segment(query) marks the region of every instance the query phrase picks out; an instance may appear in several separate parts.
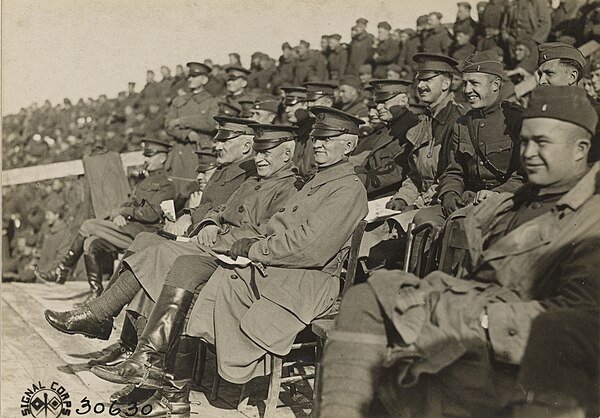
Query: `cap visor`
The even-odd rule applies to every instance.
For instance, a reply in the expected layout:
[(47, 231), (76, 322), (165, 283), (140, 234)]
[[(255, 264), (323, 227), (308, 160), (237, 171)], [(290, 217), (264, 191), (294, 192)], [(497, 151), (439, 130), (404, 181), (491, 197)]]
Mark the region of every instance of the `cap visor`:
[(240, 134), (225, 130), (220, 129), (214, 137), (215, 140), (219, 141), (224, 142), (230, 139), (232, 139), (238, 136), (240, 136)]
[(331, 130), (320, 128), (315, 128), (310, 132), (310, 136), (320, 138), (327, 138), (342, 135), (340, 134), (344, 133), (336, 130)]

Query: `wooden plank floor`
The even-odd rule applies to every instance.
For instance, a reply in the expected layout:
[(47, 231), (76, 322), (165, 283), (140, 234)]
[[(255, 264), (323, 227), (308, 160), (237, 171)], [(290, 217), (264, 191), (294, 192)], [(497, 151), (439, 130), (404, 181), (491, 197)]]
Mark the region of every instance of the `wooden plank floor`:
[[(44, 309), (69, 310), (73, 303), (80, 300), (87, 287), (86, 282), (69, 282), (63, 286), (44, 284), (3, 283), (2, 287), (1, 390), (1, 418), (15, 418), (21, 416), (20, 402), (25, 391), (38, 381), (48, 385), (55, 381), (69, 392), (75, 407), (79, 407), (81, 398), (87, 397), (93, 405), (98, 402), (107, 402), (111, 394), (122, 387), (98, 378), (90, 372), (86, 362), (90, 359), (102, 355), (102, 350), (117, 342), (122, 321), (122, 314), (115, 322), (116, 329), (108, 342), (63, 334), (56, 331), (48, 325), (43, 316)], [(207, 399), (214, 376), (214, 361), (209, 357), (207, 368), (202, 387), (192, 392), (192, 417), (257, 417), (263, 415), (268, 382), (267, 378), (257, 379), (251, 383), (249, 406), (240, 411), (236, 409), (241, 387), (223, 381), (216, 402)], [(288, 390), (281, 391), (277, 417), (307, 417), (310, 413), (312, 391), (310, 383), (303, 382), (298, 385), (298, 391), (293, 397)], [(109, 417), (109, 413), (101, 414), (90, 413), (90, 417)]]

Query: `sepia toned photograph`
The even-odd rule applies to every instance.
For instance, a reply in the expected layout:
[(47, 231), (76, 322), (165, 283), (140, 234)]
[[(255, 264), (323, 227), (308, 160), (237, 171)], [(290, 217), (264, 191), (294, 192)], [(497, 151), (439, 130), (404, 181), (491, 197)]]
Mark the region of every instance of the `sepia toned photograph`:
[(299, 418), (598, 418), (600, 413), (600, 0), (96, 0), (1, 0), (2, 268), (0, 331), (0, 418), (119, 417), (192, 418), (196, 417)]

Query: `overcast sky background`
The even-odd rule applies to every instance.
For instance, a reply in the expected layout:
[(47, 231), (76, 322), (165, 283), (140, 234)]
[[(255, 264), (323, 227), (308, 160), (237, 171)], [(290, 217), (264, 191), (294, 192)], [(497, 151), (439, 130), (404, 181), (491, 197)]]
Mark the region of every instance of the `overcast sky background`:
[(375, 34), (377, 22), (386, 20), (395, 28), (414, 27), (417, 16), (438, 10), (444, 15), (443, 22), (454, 22), (456, 11), (456, 0), (169, 0), (2, 0), (2, 115), (13, 113), (35, 101), (41, 105), (46, 98), (55, 104), (67, 96), (74, 102), (81, 97), (96, 97), (103, 92), (113, 98), (120, 90), (126, 90), (128, 81), (135, 81), (137, 92), (144, 87), (146, 69), (154, 69), (160, 81), (159, 68), (164, 63), (174, 69), (176, 64), (210, 58), (216, 63), (227, 64), (229, 52), (239, 52), (246, 67), (253, 51), (262, 51), (275, 58), (279, 57), (281, 44), (286, 41), (295, 46), (302, 38), (318, 49), (321, 34), (341, 33), (343, 42), (349, 42), (350, 29), (359, 16), (369, 19), (368, 31)]

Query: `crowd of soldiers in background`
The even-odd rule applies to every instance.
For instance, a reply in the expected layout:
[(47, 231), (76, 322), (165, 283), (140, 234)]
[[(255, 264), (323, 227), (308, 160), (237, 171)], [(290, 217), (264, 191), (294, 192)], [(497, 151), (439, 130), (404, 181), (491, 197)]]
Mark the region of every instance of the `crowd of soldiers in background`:
[[(365, 18), (359, 18), (351, 29), (351, 41), (345, 44), (340, 34), (322, 35), (320, 49), (313, 49), (304, 39), (294, 46), (287, 42), (282, 45), (282, 54), (277, 61), (263, 52), (255, 52), (251, 57), (245, 95), (254, 98), (264, 93), (284, 97), (281, 87), (302, 85), (307, 82), (331, 81), (337, 84), (334, 107), (350, 112), (368, 122), (367, 95), (363, 89), (373, 78), (413, 79), (416, 65), (411, 56), (418, 52), (442, 53), (462, 62), (472, 52), (493, 49), (503, 58), (507, 72), (503, 96), (518, 102), (521, 98), (515, 95), (515, 86), (529, 77), (535, 77), (537, 66), (537, 44), (547, 41), (557, 41), (576, 46), (595, 40), (600, 40), (600, 0), (561, 0), (557, 8), (553, 9), (549, 0), (491, 0), (477, 3), (475, 11), (468, 2), (458, 2), (456, 19), (453, 24), (442, 24), (442, 14), (434, 12), (418, 17), (415, 28), (395, 29), (387, 22), (379, 22), (376, 26), (377, 35), (368, 32), (374, 29)], [(148, 70), (146, 84), (139, 94), (133, 82), (114, 99), (103, 94), (97, 98), (79, 99), (75, 105), (68, 99), (54, 106), (47, 99), (41, 107), (35, 103), (16, 114), (3, 116), (3, 170), (77, 159), (95, 152), (113, 151), (122, 152), (141, 150), (141, 140), (149, 135), (168, 141), (170, 137), (165, 130), (165, 118), (173, 99), (190, 92), (186, 81), (188, 68), (177, 64), (174, 76), (166, 65), (160, 68), (160, 82), (153, 70)], [(59, 195), (64, 202), (70, 202), (64, 209), (68, 211), (64, 218), (75, 230), (90, 214), (89, 202), (82, 198), (86, 192), (81, 178), (66, 178), (38, 183), (3, 188), (4, 205), (3, 216), (4, 226), (9, 225), (8, 219), (17, 219), (20, 227), (8, 232), (17, 235), (4, 255), (13, 263), (4, 263), (10, 271), (21, 272), (27, 266), (43, 231), (44, 218), (43, 203), (50, 195)], [(227, 86), (227, 68), (237, 68), (243, 66), (239, 54), (231, 52), (228, 65), (216, 65), (209, 58), (203, 62), (212, 69), (205, 91), (225, 102), (232, 93)], [(592, 56), (580, 83), (594, 99), (600, 94), (600, 74)], [(460, 92), (460, 78), (458, 73), (453, 82), (457, 102), (465, 103)], [(420, 109), (417, 96), (413, 94), (411, 110), (418, 114)], [(283, 103), (276, 121), (287, 122)], [(371, 129), (367, 126), (363, 133), (368, 134)]]

